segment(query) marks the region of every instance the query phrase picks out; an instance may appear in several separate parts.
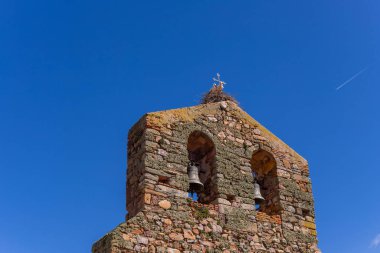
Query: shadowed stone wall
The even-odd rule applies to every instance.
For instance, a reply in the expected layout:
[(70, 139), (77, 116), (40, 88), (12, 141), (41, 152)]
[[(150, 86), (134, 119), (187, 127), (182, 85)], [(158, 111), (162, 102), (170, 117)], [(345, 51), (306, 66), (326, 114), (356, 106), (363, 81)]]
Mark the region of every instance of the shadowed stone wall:
[[(146, 114), (130, 131), (128, 139), (127, 206), (128, 213), (126, 222), (121, 224), (93, 245), (92, 253), (160, 252), (318, 252), (314, 216), (314, 207), (307, 161), (253, 119), (234, 103), (225, 101), (186, 108)], [(203, 134), (212, 141), (212, 162), (208, 161), (208, 173), (204, 180), (205, 192), (198, 192), (199, 202), (194, 202), (188, 195), (189, 186), (187, 168), (192, 149), (188, 139), (194, 132)], [(264, 189), (263, 194), (266, 200), (257, 212), (255, 209), (255, 203), (253, 195), (253, 172), (260, 175)]]

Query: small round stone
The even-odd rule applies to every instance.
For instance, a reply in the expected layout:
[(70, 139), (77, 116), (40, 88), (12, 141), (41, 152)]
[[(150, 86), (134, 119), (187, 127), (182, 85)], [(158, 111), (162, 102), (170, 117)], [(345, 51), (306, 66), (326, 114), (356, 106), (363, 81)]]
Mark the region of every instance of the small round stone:
[(170, 202), (166, 200), (163, 200), (158, 203), (161, 208), (165, 209), (169, 209), (171, 207), (171, 203)]

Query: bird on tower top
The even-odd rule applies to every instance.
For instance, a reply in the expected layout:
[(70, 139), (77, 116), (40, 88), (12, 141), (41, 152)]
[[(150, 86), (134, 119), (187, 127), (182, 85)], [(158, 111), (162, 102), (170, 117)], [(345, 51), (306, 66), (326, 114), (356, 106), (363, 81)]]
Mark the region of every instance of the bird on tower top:
[(201, 101), (202, 104), (213, 103), (224, 101), (231, 101), (235, 103), (237, 103), (237, 101), (231, 96), (223, 91), (225, 83), (226, 84), (228, 84), (220, 79), (220, 74), (218, 73), (215, 75), (217, 76), (212, 79), (214, 82), (212, 87), (209, 92), (204, 95)]
[(222, 89), (224, 88), (224, 84), (228, 84), (220, 79), (220, 75), (219, 73), (215, 74), (217, 75), (216, 79), (214, 76), (213, 80), (214, 82), (213, 86), (216, 87), (220, 87), (218, 88)]

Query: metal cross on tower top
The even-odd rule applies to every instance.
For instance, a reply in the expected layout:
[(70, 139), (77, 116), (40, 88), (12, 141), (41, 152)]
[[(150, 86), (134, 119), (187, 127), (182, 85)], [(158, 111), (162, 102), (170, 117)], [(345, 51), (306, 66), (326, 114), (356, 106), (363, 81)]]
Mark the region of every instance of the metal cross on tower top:
[(220, 79), (220, 75), (219, 73), (215, 74), (217, 75), (216, 79), (215, 77), (213, 78), (214, 84), (214, 86), (218, 86), (222, 88), (223, 89), (225, 84), (228, 84)]

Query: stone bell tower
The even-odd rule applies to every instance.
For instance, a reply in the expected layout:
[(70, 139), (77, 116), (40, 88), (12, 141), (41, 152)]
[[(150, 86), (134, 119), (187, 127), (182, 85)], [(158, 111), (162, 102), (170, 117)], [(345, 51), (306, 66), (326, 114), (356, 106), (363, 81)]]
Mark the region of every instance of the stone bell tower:
[[(94, 244), (92, 248), (92, 253), (161, 252), (301, 252), (318, 253), (316, 233), (314, 206), (307, 161), (241, 109), (233, 98), (223, 92), (223, 83), (219, 79), (219, 84), (214, 86), (204, 98), (202, 104), (196, 106), (146, 114), (130, 129), (128, 139), (127, 192), (126, 206), (128, 213), (125, 221)], [(189, 185), (189, 172), (198, 184)], [(197, 199), (191, 198), (191, 192), (196, 192)], [(189, 170), (193, 164), (196, 174)]]

